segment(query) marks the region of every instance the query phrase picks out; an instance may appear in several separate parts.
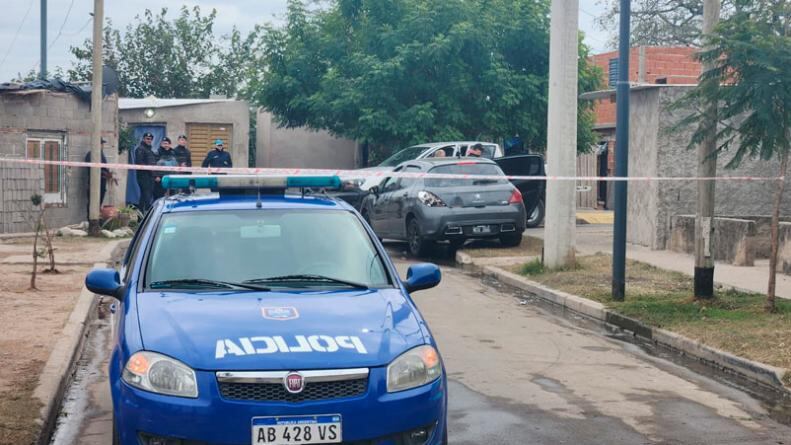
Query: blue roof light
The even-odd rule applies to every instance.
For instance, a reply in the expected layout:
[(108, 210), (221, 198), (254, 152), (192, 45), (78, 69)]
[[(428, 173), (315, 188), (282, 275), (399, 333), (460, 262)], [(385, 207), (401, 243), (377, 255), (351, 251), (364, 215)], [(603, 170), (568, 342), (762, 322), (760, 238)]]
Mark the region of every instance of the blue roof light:
[(167, 175), (162, 178), (162, 187), (169, 189), (205, 188), (226, 189), (273, 189), (300, 188), (321, 188), (338, 189), (342, 185), (339, 176), (296, 176), (292, 177), (282, 176), (227, 175), (211, 175), (207, 176), (193, 175)]

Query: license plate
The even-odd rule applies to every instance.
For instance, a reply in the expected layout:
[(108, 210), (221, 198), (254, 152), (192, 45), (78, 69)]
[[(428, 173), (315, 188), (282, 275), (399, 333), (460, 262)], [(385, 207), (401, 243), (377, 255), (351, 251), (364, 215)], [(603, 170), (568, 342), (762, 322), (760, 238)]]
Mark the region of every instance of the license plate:
[(486, 234), (491, 233), (491, 226), (487, 225), (480, 225), (476, 226), (473, 226), (472, 229), (473, 234)]
[(265, 444), (272, 445), (307, 444), (326, 444), (342, 442), (341, 415), (313, 415), (311, 416), (295, 416), (257, 417), (252, 419), (252, 441), (253, 445)]

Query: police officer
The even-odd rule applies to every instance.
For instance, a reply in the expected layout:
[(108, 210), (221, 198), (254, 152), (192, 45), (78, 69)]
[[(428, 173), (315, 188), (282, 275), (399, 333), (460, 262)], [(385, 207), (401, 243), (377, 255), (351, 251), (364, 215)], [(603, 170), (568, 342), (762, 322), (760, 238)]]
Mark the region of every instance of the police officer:
[[(168, 137), (164, 137), (161, 142), (156, 157), (156, 165), (160, 166), (173, 167), (178, 166), (177, 156), (175, 151), (171, 145), (171, 141)], [(154, 185), (154, 199), (158, 199), (164, 196), (166, 191), (161, 184), (162, 177), (169, 174), (173, 174), (173, 172), (165, 171), (157, 171), (153, 173)]]
[[(138, 205), (140, 210), (145, 214), (150, 207), (152, 201), (154, 189), (154, 180), (153, 171), (149, 170), (137, 170), (136, 175), (140, 191), (140, 200)], [(135, 165), (152, 166), (156, 165), (156, 156), (152, 150), (153, 134), (146, 132), (141, 141), (135, 150)]]
[(190, 150), (187, 147), (187, 137), (184, 135), (180, 135), (178, 138), (178, 144), (174, 150), (177, 161), (179, 166), (184, 167), (192, 167), (191, 154)]
[(232, 167), (232, 160), (230, 154), (224, 150), (223, 139), (216, 139), (214, 142), (215, 146), (214, 149), (209, 152), (202, 163), (202, 167), (228, 168)]

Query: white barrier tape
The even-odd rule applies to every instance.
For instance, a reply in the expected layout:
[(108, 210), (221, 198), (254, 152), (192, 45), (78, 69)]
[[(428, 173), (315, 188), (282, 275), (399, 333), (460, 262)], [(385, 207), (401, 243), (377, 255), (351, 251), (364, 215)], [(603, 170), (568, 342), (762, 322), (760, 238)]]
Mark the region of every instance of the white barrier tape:
[(51, 161), (43, 160), (0, 157), (0, 163), (43, 165), (53, 165), (67, 167), (96, 168), (154, 171), (162, 172), (207, 174), (226, 173), (266, 176), (314, 176), (335, 175), (343, 178), (396, 177), (402, 178), (457, 179), (495, 179), (526, 180), (567, 181), (643, 182), (654, 181), (678, 182), (689, 181), (772, 182), (785, 180), (785, 176), (771, 177), (741, 176), (695, 177), (656, 177), (652, 176), (634, 177), (561, 176), (519, 176), (481, 175), (438, 173), (414, 173), (383, 171), (331, 169), (273, 168), (259, 168), (233, 167), (229, 168), (203, 167), (176, 167), (126, 164), (120, 163), (100, 163), (76, 161)]

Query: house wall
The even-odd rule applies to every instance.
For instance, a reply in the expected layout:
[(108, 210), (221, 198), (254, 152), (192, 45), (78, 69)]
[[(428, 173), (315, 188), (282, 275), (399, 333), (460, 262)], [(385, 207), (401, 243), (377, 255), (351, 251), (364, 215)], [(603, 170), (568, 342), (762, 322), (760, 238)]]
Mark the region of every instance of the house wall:
[[(629, 159), (628, 172), (629, 176), (656, 176), (658, 165), (657, 141), (658, 137), (659, 117), (656, 112), (659, 102), (659, 94), (657, 90), (644, 90), (632, 92), (630, 100), (630, 118)], [(658, 192), (661, 185), (654, 181), (628, 182), (628, 199), (627, 240), (630, 242), (657, 248), (658, 201)]]
[(334, 137), (326, 131), (315, 131), (301, 128), (293, 129), (282, 128), (278, 127), (271, 113), (260, 108), (257, 114), (256, 166), (274, 168), (308, 168), (353, 169), (359, 167), (361, 163), (358, 145), (355, 141)]
[[(670, 110), (670, 106), (692, 87), (669, 86), (635, 91), (631, 94), (629, 176), (697, 176), (697, 150), (687, 148), (694, 131), (693, 127), (678, 129), (674, 127), (680, 119), (691, 112), (687, 109)], [(656, 249), (665, 249), (669, 243), (672, 219), (675, 215), (694, 214), (696, 210), (697, 186), (696, 181), (630, 182), (629, 187), (629, 206), (628, 241)], [(772, 213), (772, 199), (776, 183), (769, 181), (717, 181), (715, 195), (715, 215), (749, 219), (755, 215), (767, 215)], [(745, 176), (766, 177), (779, 176), (779, 160), (766, 161), (745, 158), (739, 168), (731, 170), (724, 168), (734, 155), (733, 151), (722, 153), (718, 159), (717, 176)], [(781, 205), (781, 216), (791, 216), (791, 193), (786, 193)]]
[(233, 124), (233, 146), (229, 149), (235, 166), (244, 167), (248, 166), (249, 158), (249, 152), (250, 110), (246, 101), (220, 101), (201, 104), (174, 106), (157, 108), (153, 117), (149, 118), (144, 115), (145, 108), (135, 109), (124, 109), (119, 112), (121, 120), (128, 125), (132, 126), (141, 124), (150, 125), (160, 124), (166, 126), (166, 133), (175, 144), (178, 135), (187, 133), (187, 124), (192, 123), (217, 124)]
[[(57, 132), (63, 135), (66, 159), (72, 161), (83, 161), (86, 153), (90, 150), (92, 129), (90, 104), (81, 101), (74, 95), (43, 90), (29, 91), (0, 95), (0, 156), (25, 158), (27, 137), (36, 132)], [(48, 212), (48, 224), (54, 228), (87, 220), (88, 168), (65, 168), (66, 203), (53, 206)], [(3, 193), (10, 191), (18, 202), (25, 202), (28, 206), (30, 194), (43, 194), (43, 181), (39, 181), (39, 172), (43, 178), (43, 167), (24, 168), (17, 164), (0, 163), (0, 177)], [(113, 95), (105, 98), (103, 105), (103, 137), (109, 141), (104, 150), (108, 162), (117, 162), (118, 156), (117, 144), (118, 132), (117, 97)], [(25, 224), (19, 224), (19, 215), (11, 215), (6, 213), (20, 210), (11, 208), (18, 206), (4, 201), (4, 206), (0, 208), (2, 225), (0, 232), (23, 232), (32, 230)], [(119, 188), (108, 186), (108, 195), (104, 200), (104, 205), (122, 205), (124, 200)]]

